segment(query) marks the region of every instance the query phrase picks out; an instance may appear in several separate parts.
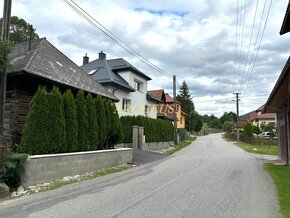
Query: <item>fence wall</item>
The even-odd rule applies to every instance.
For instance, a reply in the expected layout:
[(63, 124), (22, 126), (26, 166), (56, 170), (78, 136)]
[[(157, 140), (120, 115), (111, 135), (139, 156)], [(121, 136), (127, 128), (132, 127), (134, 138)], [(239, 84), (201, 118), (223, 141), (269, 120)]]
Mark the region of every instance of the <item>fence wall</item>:
[(60, 154), (37, 155), (29, 156), (27, 160), (23, 163), (24, 167), (24, 173), (22, 174), (21, 183), (25, 187), (55, 180), (61, 179), (66, 176), (81, 175), (87, 172), (94, 172), (104, 168), (108, 168), (112, 167), (132, 161), (132, 149), (128, 148), (121, 148), (117, 149), (85, 152), (66, 153)]

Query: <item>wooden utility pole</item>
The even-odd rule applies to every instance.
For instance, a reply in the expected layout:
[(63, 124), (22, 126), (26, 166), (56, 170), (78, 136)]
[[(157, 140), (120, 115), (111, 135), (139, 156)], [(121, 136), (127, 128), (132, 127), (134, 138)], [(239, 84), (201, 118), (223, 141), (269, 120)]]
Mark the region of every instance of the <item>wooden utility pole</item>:
[(242, 93), (236, 92), (232, 94), (236, 95), (236, 106), (237, 118), (236, 122), (237, 136), (237, 140), (238, 142), (240, 137), (239, 136), (239, 95)]
[[(7, 76), (7, 72), (5, 71), (1, 73), (0, 78), (0, 145), (6, 145), (6, 141), (4, 135), (4, 120), (5, 106), (6, 90)], [(12, 0), (4, 0), (3, 15), (2, 32), (1, 36), (1, 40), (6, 41), (10, 40), (9, 39), (10, 23), (11, 14), (11, 10)]]
[(177, 76), (173, 75), (173, 96), (174, 112), (174, 141), (176, 146), (178, 144), (177, 135), (177, 123), (176, 110), (177, 112), (176, 107), (177, 107), (176, 104), (176, 77)]

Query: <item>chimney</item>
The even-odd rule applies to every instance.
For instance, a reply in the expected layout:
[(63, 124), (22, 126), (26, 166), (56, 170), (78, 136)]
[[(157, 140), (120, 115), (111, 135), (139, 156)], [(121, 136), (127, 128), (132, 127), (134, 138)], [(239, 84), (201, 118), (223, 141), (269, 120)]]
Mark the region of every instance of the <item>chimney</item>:
[(89, 60), (89, 57), (87, 57), (87, 52), (83, 58), (83, 65), (88, 64)]
[(106, 55), (105, 52), (104, 54), (102, 50), (99, 54), (99, 59), (106, 59)]

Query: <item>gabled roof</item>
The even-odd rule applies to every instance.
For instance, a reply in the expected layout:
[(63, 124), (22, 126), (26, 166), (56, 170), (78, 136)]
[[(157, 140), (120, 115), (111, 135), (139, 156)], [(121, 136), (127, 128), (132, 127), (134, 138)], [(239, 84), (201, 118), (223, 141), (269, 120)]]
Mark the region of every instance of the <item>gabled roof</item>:
[(80, 67), (82, 69), (91, 77), (96, 81), (104, 85), (112, 85), (125, 91), (129, 92), (133, 92), (136, 90), (130, 86), (128, 82), (121, 77), (118, 73), (112, 71), (105, 57), (102, 59), (97, 59), (86, 64)]
[(119, 100), (101, 85), (95, 81), (82, 70), (72, 61), (66, 56), (51, 44), (45, 37), (41, 39), (31, 41), (31, 48), (28, 52), (29, 42), (26, 42), (14, 45), (10, 54), (9, 55), (10, 62), (12, 67), (9, 69), (8, 74), (22, 73), (26, 73), (64, 85), (74, 88), (79, 89), (106, 97), (115, 100)]
[(114, 59), (108, 60), (109, 66), (110, 66), (112, 71), (117, 71), (115, 72), (129, 70), (133, 71), (136, 75), (138, 75), (143, 78), (147, 80), (148, 81), (152, 79), (139, 70), (122, 58), (117, 58), (119, 59)]
[[(166, 99), (166, 103), (169, 104), (173, 103), (173, 99), (167, 92), (165, 95)], [(176, 100), (176, 104), (177, 103), (181, 105), (181, 103), (180, 102)]]
[(152, 96), (153, 96), (161, 101), (165, 103), (166, 101), (166, 99), (165, 94), (163, 89), (159, 89), (161, 90), (151, 90), (147, 92)]
[(261, 114), (257, 117), (258, 121), (260, 119), (264, 119), (275, 120), (276, 116), (275, 113), (263, 113), (265, 114)]
[(285, 15), (280, 31), (280, 35), (282, 35), (290, 31), (290, 2), (288, 2), (288, 4)]
[(290, 57), (289, 57), (273, 89), (272, 90), (270, 95), (266, 103), (266, 105), (263, 111), (263, 113), (275, 113), (280, 110), (283, 105), (288, 101), (288, 88), (290, 73)]
[(146, 94), (146, 99), (153, 102), (160, 103), (165, 103), (154, 96), (152, 95), (148, 92)]

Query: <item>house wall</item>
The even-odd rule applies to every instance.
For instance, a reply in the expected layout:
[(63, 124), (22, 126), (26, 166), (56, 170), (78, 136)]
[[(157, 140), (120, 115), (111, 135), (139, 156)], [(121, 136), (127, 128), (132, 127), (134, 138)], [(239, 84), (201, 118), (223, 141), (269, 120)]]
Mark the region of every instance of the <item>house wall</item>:
[(260, 129), (262, 123), (269, 124), (269, 123), (273, 123), (275, 127), (276, 125), (276, 119), (259, 119), (258, 121), (258, 125)]
[[(177, 128), (185, 128), (185, 117), (186, 116), (182, 115), (181, 110), (182, 110), (181, 106), (182, 105), (177, 103), (176, 115), (177, 119)], [(174, 112), (174, 105), (172, 103), (168, 103), (170, 104), (167, 104), (169, 108), (170, 108), (168, 112), (172, 111), (174, 114), (173, 110)]]
[(6, 140), (6, 144), (9, 146), (9, 150), (11, 150), (14, 145), (20, 143), (22, 133), (22, 129), (25, 121), (26, 115), (28, 114), (31, 100), (32, 100), (33, 93), (30, 93), (32, 92), (17, 88), (14, 88), (10, 90), (7, 90), (6, 97), (5, 107), (4, 130), (4, 135)]
[[(134, 80), (136, 80), (142, 83), (142, 91), (128, 92), (118, 89), (116, 91), (116, 88), (112, 86), (105, 86), (105, 88), (109, 90), (112, 94), (113, 90), (115, 92), (113, 93), (120, 101), (116, 103), (117, 111), (118, 109), (119, 116), (139, 116), (137, 115), (145, 116), (156, 119), (157, 117), (157, 103), (152, 102), (147, 100), (146, 98), (147, 92), (147, 80), (141, 77), (130, 71), (126, 71), (122, 72), (119, 72), (119, 75), (125, 79), (129, 84), (132, 87), (134, 87)], [(127, 99), (131, 100), (131, 111), (123, 111), (122, 109), (123, 99)], [(148, 112), (150, 113), (145, 114), (145, 105), (149, 105), (152, 109)]]
[[(288, 159), (288, 163), (289, 165), (289, 121), (289, 117), (287, 117), (287, 107), (283, 107), (276, 113), (277, 121), (277, 133), (279, 145), (279, 155), (280, 159), (286, 162), (287, 162)], [(288, 123), (287, 121), (288, 119)]]

